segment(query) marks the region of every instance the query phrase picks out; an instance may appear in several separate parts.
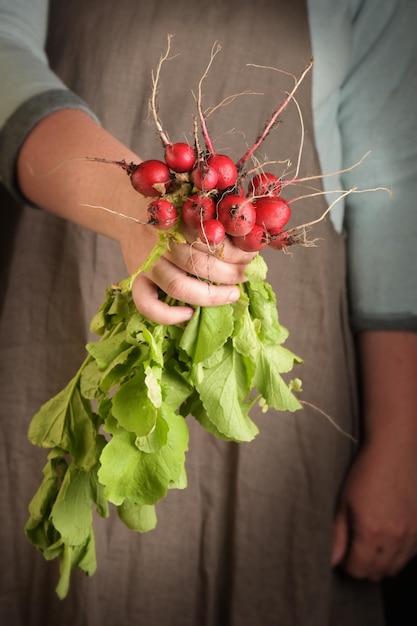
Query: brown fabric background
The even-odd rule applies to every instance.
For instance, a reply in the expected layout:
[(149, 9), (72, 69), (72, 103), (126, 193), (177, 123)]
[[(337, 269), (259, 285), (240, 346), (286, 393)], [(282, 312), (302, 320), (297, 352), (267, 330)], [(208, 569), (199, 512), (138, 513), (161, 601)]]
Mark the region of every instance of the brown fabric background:
[[(329, 569), (332, 517), (340, 485), (354, 454), (353, 445), (315, 411), (306, 409), (296, 414), (256, 415), (261, 432), (253, 443), (237, 445), (216, 440), (189, 418), (191, 437), (187, 463), (189, 486), (185, 491), (173, 492), (158, 507), (158, 527), (143, 537), (127, 530), (116, 517), (96, 522), (98, 572), (89, 580), (76, 571), (68, 599), (60, 603), (54, 595), (58, 564), (48, 563), (25, 541), (23, 530), (29, 501), (39, 483), (46, 453), (31, 447), (25, 438), (29, 422), (37, 407), (66, 383), (83, 359), (90, 318), (101, 303), (105, 287), (126, 275), (117, 244), (34, 209), (22, 208), (17, 224), (1, 319), (1, 440), (0, 473), (2, 484), (0, 618), (10, 626), (123, 626), (128, 625), (169, 626), (377, 626), (382, 623), (378, 590), (371, 585), (350, 580)], [(262, 0), (256, 2), (155, 2), (74, 0), (70, 3), (52, 2), (48, 46), (53, 69), (92, 106), (105, 127), (145, 158), (161, 157), (161, 149), (147, 109), (152, 71), (165, 48), (167, 32), (174, 33), (173, 52), (181, 54), (164, 69), (160, 93), (160, 116), (172, 140), (181, 140), (185, 131), (190, 136), (195, 107), (190, 89), (196, 89), (216, 38), (223, 46), (205, 85), (205, 106), (215, 104), (228, 95), (248, 89), (265, 94), (241, 97), (214, 115), (209, 127), (218, 149), (238, 158), (255, 137), (291, 82), (285, 74), (246, 67), (247, 62), (276, 67), (299, 74), (311, 56), (305, 3)], [(277, 295), (281, 322), (291, 330), (288, 345), (305, 360), (295, 373), (303, 379), (305, 399), (332, 415), (343, 429), (358, 434), (352, 342), (347, 319), (344, 240), (326, 219), (313, 230), (319, 244), (314, 248), (295, 247), (289, 255), (268, 251), (269, 279)], [(258, 155), (296, 160), (300, 139), (300, 125), (296, 108), (291, 106)], [(310, 97), (311, 76), (298, 92), (306, 129), (302, 172), (319, 172), (313, 137)], [(322, 197), (294, 204), (294, 224), (320, 216), (325, 206)]]

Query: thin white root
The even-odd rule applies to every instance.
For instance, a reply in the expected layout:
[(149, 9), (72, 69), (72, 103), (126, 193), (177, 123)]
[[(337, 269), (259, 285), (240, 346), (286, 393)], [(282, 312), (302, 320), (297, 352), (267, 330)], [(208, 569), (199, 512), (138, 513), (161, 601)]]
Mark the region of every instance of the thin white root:
[(313, 64), (313, 60), (311, 59), (301, 74), (296, 80), (293, 89), (287, 95), (284, 101), (273, 114), (269, 121), (265, 126), (258, 138), (251, 147), (237, 162), (238, 169), (241, 169), (249, 158), (254, 154), (276, 123), (279, 117), (287, 107), (294, 95), (308, 73), (312, 68)]
[(171, 48), (171, 42), (173, 35), (168, 33), (167, 42), (167, 48), (165, 53), (160, 58), (156, 70), (151, 74), (152, 82), (152, 93), (149, 104), (149, 108), (154, 120), (155, 125), (162, 141), (163, 145), (166, 146), (171, 144), (169, 138), (164, 130), (158, 115), (158, 109), (156, 100), (157, 96), (161, 70), (163, 65), (167, 60), (171, 60), (179, 55), (169, 56)]
[(25, 165), (31, 176), (38, 178), (46, 178), (52, 175), (66, 165), (71, 163), (78, 162), (96, 162), (105, 163), (115, 165), (115, 162), (97, 157), (90, 157), (75, 157), (66, 159), (47, 172), (45, 173), (36, 173), (32, 165), (28, 161)]
[(255, 167), (246, 170), (245, 175), (250, 176), (253, 174), (261, 173), (265, 173), (265, 168), (272, 165), (276, 166), (277, 165), (281, 165), (285, 166), (285, 169), (289, 169), (291, 167), (292, 163), (290, 159), (280, 160), (265, 160), (261, 162), (255, 155), (251, 155), (251, 159)]
[(217, 104), (207, 108), (203, 113), (206, 119), (207, 119), (216, 111), (221, 108), (230, 104), (239, 97), (246, 95), (253, 95), (262, 96), (265, 94), (261, 92), (255, 92), (248, 90), (242, 92), (230, 95), (224, 98), (221, 102)]
[(145, 225), (147, 225), (147, 222), (144, 222), (138, 219), (111, 209), (107, 207), (100, 205), (96, 205), (85, 203), (78, 203), (78, 206), (82, 206), (90, 208), (99, 209), (109, 213), (117, 216), (134, 222), (138, 224)]
[(208, 132), (205, 115), (204, 115), (202, 107), (202, 90), (203, 82), (207, 77), (215, 58), (222, 48), (218, 42), (215, 42), (213, 45), (210, 56), (209, 62), (202, 76), (199, 81), (198, 86), (197, 107), (201, 129), (207, 149), (210, 153), (214, 153), (214, 149)]
[(315, 180), (322, 180), (320, 179), (331, 177), (352, 171), (360, 165), (369, 155), (372, 151), (369, 151), (363, 155), (359, 161), (350, 166), (343, 169), (328, 173), (310, 176), (299, 178), (293, 178), (282, 181), (282, 188), (283, 188), (289, 185), (302, 183)]
[(263, 69), (275, 71), (291, 77), (292, 78), (293, 78), (295, 85), (297, 82), (297, 78), (294, 74), (273, 66), (266, 66), (252, 63), (248, 63), (246, 67), (253, 67), (259, 69)]
[[(297, 178), (300, 170), (301, 165), (302, 155), (304, 145), (305, 129), (301, 108), (296, 98), (292, 94), (291, 98), (295, 104), (298, 112), (300, 122), (301, 130), (301, 136), (299, 149), (297, 159), (295, 174), (295, 178)], [(291, 95), (287, 93), (288, 97)]]
[(291, 228), (289, 232), (308, 228), (320, 222), (325, 218), (335, 205), (345, 197), (353, 193), (366, 193), (378, 191), (385, 191), (391, 195), (391, 190), (385, 187), (380, 187), (365, 189), (359, 189), (355, 187), (348, 190), (336, 190), (328, 192), (322, 191), (297, 197), (290, 201), (292, 202), (308, 198), (327, 194), (328, 193), (338, 193), (340, 194), (326, 209), (321, 216), (314, 220)]
[(299, 400), (300, 403), (309, 407), (313, 409), (319, 413), (326, 418), (335, 429), (344, 436), (351, 440), (354, 443), (358, 443), (358, 440), (352, 435), (340, 427), (332, 417), (322, 410), (316, 406), (309, 402), (304, 400)]

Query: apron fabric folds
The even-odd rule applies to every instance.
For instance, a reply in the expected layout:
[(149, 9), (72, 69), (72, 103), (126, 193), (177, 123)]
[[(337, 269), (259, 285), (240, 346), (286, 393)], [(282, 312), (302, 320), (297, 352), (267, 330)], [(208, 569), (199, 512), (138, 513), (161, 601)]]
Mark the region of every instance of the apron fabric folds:
[[(356, 447), (319, 413), (308, 407), (294, 414), (254, 414), (261, 433), (251, 444), (235, 444), (217, 440), (189, 417), (190, 443), (187, 459), (188, 488), (172, 492), (157, 506), (158, 528), (143, 536), (126, 529), (116, 515), (95, 521), (98, 570), (90, 579), (75, 571), (67, 600), (56, 599), (57, 563), (47, 563), (27, 542), (23, 533), (29, 501), (39, 483), (46, 453), (29, 445), (26, 435), (30, 419), (41, 403), (62, 388), (80, 365), (89, 334), (89, 321), (103, 299), (105, 287), (126, 275), (118, 244), (30, 207), (10, 207), (16, 216), (8, 276), (2, 300), (1, 339), (2, 448), (0, 466), (3, 500), (1, 516), (1, 610), (5, 625), (16, 626), (128, 626), (365, 626), (382, 624), (379, 591), (375, 585), (354, 581), (330, 568), (332, 520), (340, 487)], [(53, 70), (90, 105), (106, 128), (144, 158), (162, 158), (161, 146), (148, 113), (152, 71), (166, 47), (167, 33), (173, 33), (172, 55), (179, 54), (163, 67), (159, 97), (159, 115), (172, 141), (191, 140), (195, 107), (193, 96), (216, 39), (222, 47), (203, 86), (204, 107), (214, 106), (231, 94), (253, 91), (214, 112), (208, 127), (218, 150), (236, 158), (251, 144), (286, 91), (293, 86), (291, 76), (265, 68), (269, 66), (299, 75), (311, 56), (306, 9), (302, 1), (212, 2), (208, 5), (185, 0), (160, 2), (75, 0), (51, 3), (48, 51)], [(353, 344), (348, 325), (344, 236), (336, 233), (329, 218), (314, 226), (315, 247), (294, 246), (290, 255), (271, 250), (265, 254), (269, 268), (268, 278), (277, 296), (280, 321), (291, 333), (285, 345), (305, 360), (294, 373), (303, 380), (303, 398), (332, 416), (343, 430), (358, 435)], [(292, 104), (263, 146), (259, 158), (291, 159), (294, 168), (302, 135), (297, 109)], [(313, 137), (311, 102), (311, 80), (308, 76), (297, 94), (305, 125), (301, 175), (320, 172)], [(326, 207), (322, 195), (293, 204), (293, 223), (302, 223), (320, 216)]]

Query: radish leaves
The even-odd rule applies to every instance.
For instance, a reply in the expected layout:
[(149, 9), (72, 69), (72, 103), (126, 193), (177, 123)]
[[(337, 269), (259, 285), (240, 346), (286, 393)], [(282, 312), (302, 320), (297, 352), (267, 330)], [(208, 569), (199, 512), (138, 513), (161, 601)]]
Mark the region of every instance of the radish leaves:
[(58, 557), (61, 563), (61, 576), (56, 592), (62, 597), (67, 594), (70, 570), (77, 566), (90, 575), (96, 570), (92, 516), (93, 507), (101, 517), (107, 517), (109, 502), (116, 507), (121, 520), (131, 529), (146, 533), (157, 525), (155, 506), (172, 489), (184, 489), (187, 484), (185, 461), (189, 441), (187, 420), (193, 417), (209, 432), (222, 439), (241, 442), (250, 441), (259, 433), (258, 426), (249, 416), (255, 402), (282, 410), (294, 411), (302, 407), (280, 375), (301, 361), (281, 345), (288, 333), (279, 325), (273, 289), (265, 282), (266, 264), (258, 255), (248, 267), (248, 280), (240, 286), (241, 296), (238, 302), (220, 307), (197, 307), (193, 318), (185, 325), (163, 326), (144, 318), (135, 308), (127, 280), (107, 290), (105, 300), (90, 325), (100, 337), (86, 345), (88, 355), (76, 375), (64, 389), (44, 404), (33, 418), (29, 430), (29, 440), (36, 445), (51, 449), (42, 482), (29, 507), (30, 516), (25, 528), (28, 539), (49, 559)]

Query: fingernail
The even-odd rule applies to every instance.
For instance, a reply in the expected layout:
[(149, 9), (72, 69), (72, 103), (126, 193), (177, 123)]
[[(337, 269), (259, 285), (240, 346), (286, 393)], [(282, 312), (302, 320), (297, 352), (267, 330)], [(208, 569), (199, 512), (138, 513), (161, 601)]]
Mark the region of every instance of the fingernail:
[(184, 314), (185, 320), (183, 321), (189, 320), (193, 317), (194, 313), (194, 309), (190, 308), (184, 310)]
[(240, 293), (238, 289), (237, 288), (230, 291), (228, 301), (230, 303), (232, 303), (239, 299), (240, 295)]

